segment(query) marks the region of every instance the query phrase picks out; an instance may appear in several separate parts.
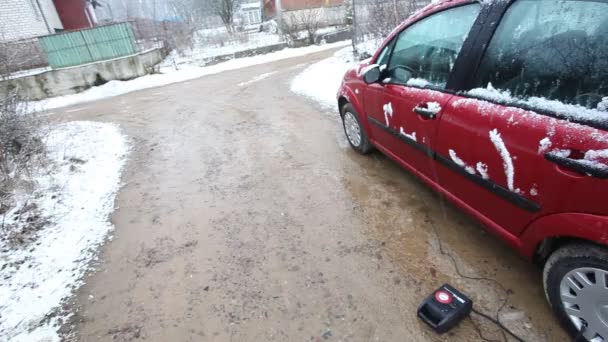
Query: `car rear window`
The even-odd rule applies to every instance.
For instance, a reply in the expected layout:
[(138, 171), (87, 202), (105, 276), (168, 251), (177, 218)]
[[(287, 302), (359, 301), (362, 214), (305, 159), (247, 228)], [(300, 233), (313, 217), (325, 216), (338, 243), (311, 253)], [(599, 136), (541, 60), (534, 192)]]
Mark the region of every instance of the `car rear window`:
[(509, 8), (498, 27), (490, 43), (475, 77), (473, 94), (482, 96), (495, 94), (489, 97), (507, 99), (524, 100), (529, 105), (550, 111), (557, 111), (568, 116), (586, 116), (595, 120), (602, 116), (605, 118), (608, 107), (608, 3), (601, 1), (518, 0)]

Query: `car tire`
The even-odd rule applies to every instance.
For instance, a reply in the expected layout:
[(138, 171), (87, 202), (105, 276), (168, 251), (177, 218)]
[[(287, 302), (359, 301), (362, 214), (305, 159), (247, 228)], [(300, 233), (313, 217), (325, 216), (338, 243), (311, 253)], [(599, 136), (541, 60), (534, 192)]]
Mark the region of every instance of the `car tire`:
[(341, 114), (344, 131), (347, 139), (352, 148), (359, 153), (364, 155), (370, 153), (373, 149), (373, 148), (361, 123), (360, 116), (355, 109), (349, 102), (342, 107)]
[(562, 325), (572, 337), (580, 335), (580, 326), (587, 326), (582, 334), (587, 340), (592, 340), (598, 333), (604, 340), (608, 340), (608, 284), (608, 250), (603, 247), (591, 244), (577, 243), (560, 248), (551, 255), (545, 264), (543, 275), (543, 283), (546, 296)]

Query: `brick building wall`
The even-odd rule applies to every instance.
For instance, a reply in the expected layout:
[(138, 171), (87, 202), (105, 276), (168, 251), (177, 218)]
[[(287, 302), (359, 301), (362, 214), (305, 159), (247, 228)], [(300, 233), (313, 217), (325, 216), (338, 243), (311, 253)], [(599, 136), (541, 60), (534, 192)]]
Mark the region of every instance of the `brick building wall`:
[(42, 12), (38, 6), (35, 0), (0, 0), (0, 41), (8, 41), (48, 34), (54, 32), (54, 30), (50, 31), (46, 23)]

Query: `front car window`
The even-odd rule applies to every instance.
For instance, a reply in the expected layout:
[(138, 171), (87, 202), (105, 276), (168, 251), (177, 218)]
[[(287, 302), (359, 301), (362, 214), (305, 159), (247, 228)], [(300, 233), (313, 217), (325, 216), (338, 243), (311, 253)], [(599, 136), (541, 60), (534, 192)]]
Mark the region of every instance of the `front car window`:
[(436, 88), (445, 88), (449, 76), (462, 46), (470, 30), (480, 11), (480, 6), (475, 3), (442, 11), (424, 19), (407, 28), (399, 34), (389, 63), (389, 76), (393, 82), (403, 84), (407, 83), (406, 75), (418, 81), (417, 84), (424, 84)]
[(391, 51), (396, 39), (392, 39), (384, 48), (380, 54), (377, 60), (376, 64), (380, 66), (386, 66), (388, 63)]
[(525, 100), (537, 98), (556, 100), (569, 105), (578, 105), (591, 109), (606, 111), (608, 97), (608, 3), (599, 1), (547, 0), (519, 0), (508, 9), (491, 42), (482, 61), (474, 83), (474, 88), (493, 88), (505, 92), (516, 98)]

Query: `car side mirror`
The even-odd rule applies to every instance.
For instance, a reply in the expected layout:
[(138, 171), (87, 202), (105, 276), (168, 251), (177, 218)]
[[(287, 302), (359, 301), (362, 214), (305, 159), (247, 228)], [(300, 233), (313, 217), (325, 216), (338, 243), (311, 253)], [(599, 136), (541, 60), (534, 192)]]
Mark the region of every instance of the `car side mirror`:
[(381, 72), (379, 66), (375, 64), (373, 64), (364, 68), (363, 72), (362, 70), (363, 75), (363, 79), (366, 84), (368, 84), (375, 83), (379, 81), (381, 76)]

